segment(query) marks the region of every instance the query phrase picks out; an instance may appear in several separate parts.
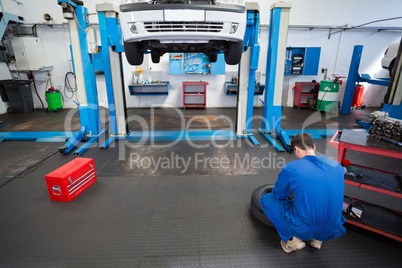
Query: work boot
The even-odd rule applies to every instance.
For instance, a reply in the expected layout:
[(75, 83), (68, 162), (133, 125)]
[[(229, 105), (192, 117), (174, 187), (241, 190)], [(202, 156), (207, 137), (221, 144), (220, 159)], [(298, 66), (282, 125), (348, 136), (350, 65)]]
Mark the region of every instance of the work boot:
[(311, 246), (317, 249), (320, 249), (322, 245), (322, 241), (316, 240), (317, 239), (313, 239), (307, 242), (311, 245), (309, 246)]
[(293, 236), (292, 239), (288, 240), (285, 242), (284, 243), (281, 239), (281, 245), (283, 249), (286, 253), (289, 253), (294, 251), (299, 250), (305, 247), (306, 245), (303, 241)]

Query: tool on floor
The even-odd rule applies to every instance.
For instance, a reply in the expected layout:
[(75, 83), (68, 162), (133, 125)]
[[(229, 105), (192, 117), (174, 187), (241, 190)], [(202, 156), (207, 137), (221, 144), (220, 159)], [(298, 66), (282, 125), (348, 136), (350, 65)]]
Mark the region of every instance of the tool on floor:
[(53, 111), (58, 112), (62, 110), (63, 110), (63, 106), (62, 95), (60, 91), (56, 89), (53, 86), (47, 90), (45, 94), (45, 98), (47, 102), (48, 106), (47, 111)]
[(94, 160), (89, 158), (84, 158), (78, 157), (73, 160), (50, 173), (45, 176), (48, 191), (51, 201), (70, 202), (96, 181), (97, 181), (96, 173), (95, 169)]

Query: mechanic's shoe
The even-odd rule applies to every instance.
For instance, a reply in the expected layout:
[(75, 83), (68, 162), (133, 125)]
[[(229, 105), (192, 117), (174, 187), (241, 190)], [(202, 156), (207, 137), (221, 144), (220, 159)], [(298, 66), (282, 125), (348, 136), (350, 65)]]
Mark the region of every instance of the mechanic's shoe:
[(306, 245), (303, 241), (295, 237), (292, 237), (292, 239), (288, 240), (285, 242), (284, 243), (281, 239), (281, 245), (283, 249), (286, 253), (289, 253), (294, 251), (299, 250), (305, 247)]
[(320, 249), (322, 245), (322, 241), (316, 240), (317, 239), (313, 239), (307, 242), (311, 245), (309, 246), (311, 246), (319, 250)]

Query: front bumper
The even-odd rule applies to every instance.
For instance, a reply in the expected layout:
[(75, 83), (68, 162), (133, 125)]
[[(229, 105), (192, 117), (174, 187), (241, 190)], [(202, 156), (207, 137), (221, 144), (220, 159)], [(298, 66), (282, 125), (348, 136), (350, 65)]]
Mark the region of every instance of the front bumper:
[[(242, 41), (244, 37), (246, 26), (246, 12), (234, 12), (212, 9), (207, 9), (203, 6), (204, 9), (189, 9), (190, 5), (185, 5), (186, 9), (170, 8), (184, 5), (148, 5), (154, 8), (120, 13), (120, 18), (123, 37), (125, 42), (139, 42), (149, 40), (158, 40), (162, 43), (206, 43), (211, 40)], [(230, 30), (232, 23), (237, 23), (238, 27), (236, 32), (231, 34)], [(133, 33), (129, 27), (129, 23), (135, 23), (137, 33)], [(159, 8), (162, 6), (169, 6), (169, 9)]]

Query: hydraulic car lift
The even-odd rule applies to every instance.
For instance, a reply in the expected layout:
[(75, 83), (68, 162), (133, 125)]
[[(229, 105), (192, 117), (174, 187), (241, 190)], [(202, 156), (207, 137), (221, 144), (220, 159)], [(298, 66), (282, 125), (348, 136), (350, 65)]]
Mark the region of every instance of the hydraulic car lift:
[(254, 87), (255, 73), (258, 67), (259, 47), (258, 40), (259, 18), (259, 6), (255, 3), (248, 3), (248, 11), (247, 28), (244, 41), (245, 47), (250, 48), (243, 55), (241, 74), (239, 89), (239, 98), (238, 103), (239, 107), (237, 115), (238, 121), (236, 134), (233, 130), (194, 130), (172, 131), (130, 131), (125, 138), (125, 126), (122, 119), (126, 118), (123, 107), (125, 107), (124, 94), (118, 96), (122, 91), (114, 85), (117, 84), (122, 85), (118, 80), (118, 75), (123, 76), (120, 74), (121, 66), (121, 57), (114, 56), (115, 60), (111, 60), (112, 55), (122, 52), (122, 40), (120, 26), (116, 18), (118, 14), (117, 8), (110, 4), (103, 4), (97, 5), (102, 45), (102, 51), (105, 73), (106, 86), (109, 106), (109, 111), (111, 134), (109, 138), (101, 147), (105, 149), (116, 139), (126, 139), (131, 142), (148, 141), (176, 141), (189, 140), (193, 141), (208, 140), (234, 140), (238, 137), (247, 137), (256, 145), (260, 145), (251, 132), (251, 124), (253, 113)]
[(261, 135), (280, 153), (286, 152), (278, 142), (274, 138), (279, 138), (287, 151), (293, 151), (291, 144), (290, 137), (303, 132), (311, 134), (314, 139), (320, 139), (324, 137), (332, 136), (338, 129), (312, 129), (290, 130), (283, 130), (281, 127), (282, 107), (281, 103), (282, 97), (285, 57), (290, 10), (291, 3), (278, 2), (271, 5), (270, 22), (267, 59), (266, 76), (266, 89), (264, 103), (262, 128), (257, 129)]
[(388, 86), (391, 79), (385, 78), (372, 78), (367, 74), (363, 74), (360, 76), (358, 72), (361, 58), (363, 49), (363, 45), (356, 45), (354, 48), (351, 62), (349, 70), (345, 92), (342, 104), (341, 113), (344, 114), (349, 114), (350, 112), (353, 98), (356, 82), (366, 82), (372, 84), (384, 86)]
[(259, 7), (258, 3), (246, 3), (247, 13), (247, 24), (244, 42), (245, 51), (243, 53), (239, 68), (239, 74), (237, 108), (237, 116), (236, 133), (238, 138), (247, 138), (256, 146), (260, 146), (260, 144), (252, 133), (252, 125), (254, 102), (255, 79), (256, 71), (258, 68), (260, 46), (258, 42), (258, 37), (260, 17)]
[(114, 4), (108, 3), (96, 4), (96, 10), (98, 14), (101, 42), (101, 49), (104, 68), (107, 95), (109, 110), (110, 134), (108, 139), (101, 145), (100, 149), (106, 149), (116, 139), (125, 139), (128, 130), (126, 123), (126, 106), (122, 68), (122, 61), (121, 54), (124, 50), (119, 20), (117, 19), (118, 15), (118, 9)]
[[(390, 79), (386, 78), (381, 78), (373, 79), (367, 74), (363, 74), (360, 76), (358, 72), (363, 46), (355, 46), (351, 62), (351, 66), (349, 72), (349, 76), (345, 91), (341, 112), (346, 114), (350, 114), (350, 105), (353, 97), (355, 82), (366, 82), (377, 85), (388, 86), (388, 90), (389, 94), (386, 95), (383, 106), (381, 110), (383, 112), (387, 112), (389, 117), (402, 120), (402, 94), (401, 69), (402, 61), (401, 57), (402, 45), (402, 39), (401, 39), (396, 61), (396, 67)], [(357, 124), (367, 129), (371, 127), (371, 123), (360, 120), (356, 120)]]
[(69, 0), (58, 0), (58, 4), (62, 6), (64, 16), (68, 21), (74, 65), (76, 80), (77, 78), (77, 90), (80, 120), (81, 124), (81, 130), (73, 135), (67, 143), (58, 149), (62, 153), (68, 153), (82, 140), (90, 139), (74, 152), (74, 155), (80, 155), (84, 152), (106, 133), (106, 129), (101, 130), (101, 123), (100, 119), (98, 98), (94, 68), (93, 58), (88, 49), (87, 37), (87, 33), (84, 29), (88, 28), (87, 18), (88, 10), (83, 6), (83, 1)]
[[(68, 151), (72, 149), (72, 144), (77, 145), (83, 138), (85, 133), (86, 137), (85, 124), (82, 129), (76, 132), (66, 131), (54, 131), (32, 132), (0, 132), (0, 142), (8, 140), (8, 141), (12, 141), (31, 140), (38, 142), (64, 142), (68, 139), (70, 139), (67, 149)], [(0, 36), (2, 37), (6, 29), (8, 22), (12, 21), (20, 23), (24, 23), (23, 19), (16, 15), (9, 13), (5, 11), (1, 0), (0, 1), (0, 5), (2, 10), (3, 16), (0, 23)], [(22, 5), (22, 3), (14, 0), (18, 5)], [(0, 125), (4, 124), (2, 121)]]

